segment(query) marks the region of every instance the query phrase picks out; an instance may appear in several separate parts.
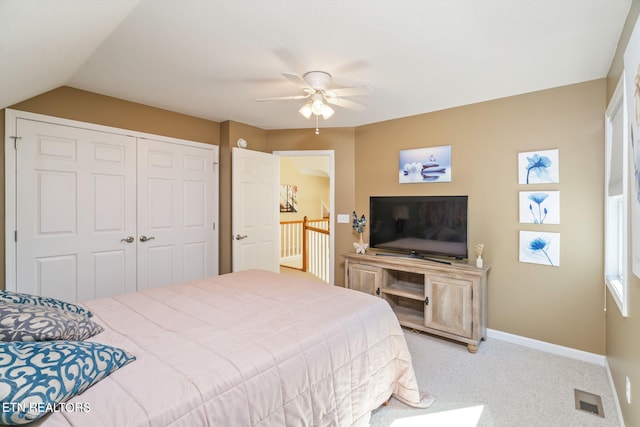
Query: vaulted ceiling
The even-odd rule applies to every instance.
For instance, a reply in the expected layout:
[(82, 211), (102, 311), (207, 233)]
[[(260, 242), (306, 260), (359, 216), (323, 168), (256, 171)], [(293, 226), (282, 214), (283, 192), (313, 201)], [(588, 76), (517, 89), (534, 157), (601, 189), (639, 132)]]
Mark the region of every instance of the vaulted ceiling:
[(364, 112), (335, 107), (336, 115), (320, 123), (321, 127), (351, 127), (606, 77), (632, 0), (182, 0), (0, 0), (0, 109), (64, 85), (220, 122), (230, 119), (264, 129), (315, 128), (315, 121), (306, 119), (297, 112), (305, 100), (255, 102), (259, 98), (305, 94), (303, 90), (280, 74), (321, 70), (332, 74), (332, 88), (368, 85), (374, 90), (370, 95), (348, 98), (368, 106)]

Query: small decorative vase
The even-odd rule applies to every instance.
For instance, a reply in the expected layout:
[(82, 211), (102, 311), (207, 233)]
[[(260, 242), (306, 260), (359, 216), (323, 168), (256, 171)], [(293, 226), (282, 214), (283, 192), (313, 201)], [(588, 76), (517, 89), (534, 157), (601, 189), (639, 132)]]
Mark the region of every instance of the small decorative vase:
[(360, 238), (359, 242), (354, 242), (353, 244), (357, 254), (365, 254), (366, 250), (368, 247), (368, 243), (364, 243), (362, 236), (362, 233), (360, 233)]
[(483, 267), (483, 260), (481, 256), (478, 256), (476, 260), (476, 267), (481, 268)]

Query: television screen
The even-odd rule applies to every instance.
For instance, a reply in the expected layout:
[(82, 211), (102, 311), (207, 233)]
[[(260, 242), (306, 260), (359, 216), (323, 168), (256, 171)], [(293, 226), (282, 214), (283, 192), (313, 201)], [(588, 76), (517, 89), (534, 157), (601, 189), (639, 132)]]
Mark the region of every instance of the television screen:
[(467, 257), (467, 210), (468, 196), (374, 196), (370, 198), (369, 242), (371, 247), (381, 249), (405, 252), (412, 255), (427, 254), (451, 257), (462, 259)]

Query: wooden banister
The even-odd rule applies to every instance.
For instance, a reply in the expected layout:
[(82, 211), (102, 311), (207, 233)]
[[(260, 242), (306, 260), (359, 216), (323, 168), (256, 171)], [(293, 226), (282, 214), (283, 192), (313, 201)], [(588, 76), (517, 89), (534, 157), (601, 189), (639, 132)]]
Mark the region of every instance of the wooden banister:
[[(300, 254), (302, 266), (301, 271), (310, 272), (324, 280), (328, 281), (328, 267), (329, 263), (328, 258), (328, 241), (330, 234), (330, 224), (328, 218), (316, 219), (309, 219), (306, 215), (302, 220), (280, 221), (281, 229), (281, 236), (288, 236), (293, 235), (298, 236), (299, 240), (294, 239), (293, 241), (287, 238), (282, 239), (281, 244), (284, 245), (281, 249), (281, 254), (284, 253), (288, 256), (295, 254)], [(288, 246), (292, 244), (296, 247)]]
[(306, 228), (307, 230), (308, 217), (304, 215), (303, 222), (302, 245), (302, 269), (304, 272), (308, 271), (308, 249), (307, 242), (307, 240), (308, 242)]

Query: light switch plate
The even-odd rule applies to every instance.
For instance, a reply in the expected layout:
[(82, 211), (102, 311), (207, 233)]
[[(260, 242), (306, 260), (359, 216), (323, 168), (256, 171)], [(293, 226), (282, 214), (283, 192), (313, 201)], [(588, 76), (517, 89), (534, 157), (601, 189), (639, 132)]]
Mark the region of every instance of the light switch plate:
[(350, 223), (350, 215), (348, 214), (338, 214), (337, 217), (337, 222), (340, 223)]

